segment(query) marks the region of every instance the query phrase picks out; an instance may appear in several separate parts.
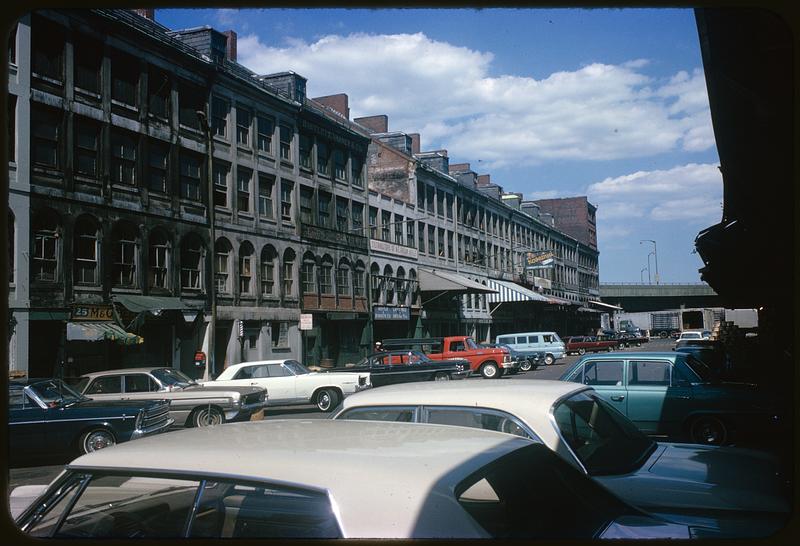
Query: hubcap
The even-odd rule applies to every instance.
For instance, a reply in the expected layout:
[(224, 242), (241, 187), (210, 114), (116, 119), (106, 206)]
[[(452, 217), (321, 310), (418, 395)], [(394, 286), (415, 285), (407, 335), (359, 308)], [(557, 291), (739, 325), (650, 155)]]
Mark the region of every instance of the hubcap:
[(435, 380), (438, 381), (448, 381), (450, 378), (448, 374), (442, 373), (440, 373), (435, 376)]
[(318, 405), (320, 409), (325, 410), (329, 407), (331, 402), (330, 395), (326, 392), (325, 392), (321, 394), (319, 398)]
[(113, 441), (109, 435), (105, 433), (99, 432), (90, 435), (86, 442), (86, 451), (91, 452), (108, 447), (108, 446), (113, 445)]
[(486, 377), (494, 377), (496, 374), (496, 369), (492, 366), (486, 366), (484, 369), (484, 373)]

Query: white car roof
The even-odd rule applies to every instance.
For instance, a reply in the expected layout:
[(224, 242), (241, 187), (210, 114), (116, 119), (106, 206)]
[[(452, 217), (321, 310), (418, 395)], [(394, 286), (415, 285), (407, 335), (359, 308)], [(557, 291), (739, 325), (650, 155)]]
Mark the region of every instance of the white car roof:
[(148, 373), (158, 369), (165, 369), (182, 372), (182, 370), (168, 366), (150, 366), (146, 367), (141, 367), (129, 368), (115, 369), (93, 372), (82, 374), (81, 377), (92, 378), (100, 376), (137, 373)]
[(180, 430), (125, 443), (80, 457), (68, 465), (70, 469), (132, 469), (138, 471), (163, 471), (195, 477), (200, 474), (283, 483), (330, 491), (346, 537), (401, 538), (423, 536), (447, 536), (448, 529), (458, 529), (458, 536), (486, 537), (485, 533), (455, 501), (453, 488), (471, 473), (506, 453), (531, 444), (530, 440), (490, 431), (449, 426), (323, 419), (319, 420), (268, 420)]
[(420, 405), (459, 406), (479, 407), (504, 411), (520, 419), (536, 433), (547, 446), (574, 464), (579, 465), (549, 418), (551, 407), (560, 399), (581, 391), (592, 390), (583, 384), (557, 380), (535, 380), (509, 381), (462, 380), (447, 382), (416, 382), (384, 386), (355, 393), (345, 398), (342, 405), (341, 412), (353, 407), (370, 406)]

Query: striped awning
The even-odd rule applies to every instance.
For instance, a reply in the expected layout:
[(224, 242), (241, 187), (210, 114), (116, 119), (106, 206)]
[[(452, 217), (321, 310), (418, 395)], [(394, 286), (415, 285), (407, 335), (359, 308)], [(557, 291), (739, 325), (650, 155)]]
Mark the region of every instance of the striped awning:
[(114, 323), (109, 321), (97, 322), (90, 322), (67, 322), (67, 341), (98, 341), (109, 340), (124, 345), (133, 345), (140, 344), (144, 341), (142, 337), (125, 331), (121, 327)]
[(487, 303), (500, 303), (524, 301), (534, 301), (547, 302), (548, 298), (525, 287), (510, 281), (503, 281), (495, 279), (487, 279), (487, 286), (495, 290), (498, 293), (487, 295)]
[(467, 294), (472, 294), (493, 293), (494, 290), (478, 282), (458, 274), (452, 272), (440, 270), (419, 268), (418, 275), (419, 289), (423, 292), (451, 292)]

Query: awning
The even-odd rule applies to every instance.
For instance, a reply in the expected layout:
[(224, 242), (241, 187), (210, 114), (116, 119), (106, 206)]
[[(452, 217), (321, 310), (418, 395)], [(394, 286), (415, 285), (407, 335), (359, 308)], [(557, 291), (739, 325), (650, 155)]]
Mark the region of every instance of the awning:
[(582, 306), (576, 309), (577, 312), (592, 313), (600, 313), (603, 311)]
[(613, 305), (598, 301), (592, 300), (588, 300), (588, 303), (611, 309), (618, 310), (622, 310), (622, 307)]
[(124, 295), (118, 294), (112, 296), (112, 301), (122, 305), (132, 312), (137, 313), (148, 311), (157, 315), (166, 310), (175, 310), (183, 312), (196, 313), (203, 309), (204, 305), (202, 303), (186, 302), (176, 297), (147, 296), (137, 295)]
[(67, 341), (95, 341), (110, 340), (123, 345), (133, 345), (143, 343), (143, 338), (134, 334), (127, 332), (113, 322), (67, 322)]
[(551, 295), (544, 295), (550, 304), (567, 305), (571, 305), (575, 302), (569, 300), (558, 297)]
[(429, 270), (421, 268), (418, 271), (418, 279), (420, 291), (425, 292), (437, 292), (448, 291), (466, 294), (485, 293), (495, 293), (495, 290), (461, 275), (449, 272), (438, 270)]
[(503, 281), (495, 279), (487, 279), (487, 286), (496, 290), (498, 293), (487, 296), (487, 303), (501, 303), (523, 301), (533, 301), (546, 302), (548, 301), (546, 297), (518, 284), (508, 281)]

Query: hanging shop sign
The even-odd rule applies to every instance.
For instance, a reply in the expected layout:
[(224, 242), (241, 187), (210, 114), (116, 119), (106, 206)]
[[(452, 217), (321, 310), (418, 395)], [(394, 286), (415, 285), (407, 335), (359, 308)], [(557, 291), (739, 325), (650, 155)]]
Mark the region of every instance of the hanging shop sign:
[(410, 320), (410, 308), (408, 307), (373, 306), (373, 316), (374, 320)]
[(71, 316), (70, 320), (75, 321), (114, 321), (112, 306), (110, 305), (92, 304), (74, 304), (72, 308)]
[(309, 330), (313, 329), (313, 314), (300, 314), (300, 321), (299, 326), (300, 330)]
[(526, 255), (525, 269), (539, 269), (548, 267), (552, 267), (555, 259), (555, 252), (547, 250), (549, 251), (544, 251), (528, 252)]

